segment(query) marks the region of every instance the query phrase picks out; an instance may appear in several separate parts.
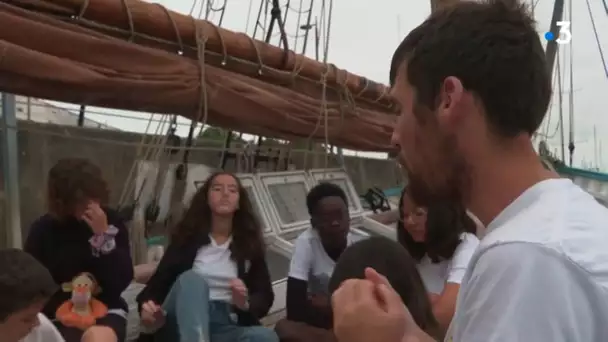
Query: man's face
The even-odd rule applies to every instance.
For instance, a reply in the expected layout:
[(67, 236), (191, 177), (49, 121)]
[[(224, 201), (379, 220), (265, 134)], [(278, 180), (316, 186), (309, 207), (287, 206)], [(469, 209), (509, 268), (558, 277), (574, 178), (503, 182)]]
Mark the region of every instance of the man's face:
[(46, 301), (39, 301), (26, 308), (12, 314), (4, 321), (0, 325), (0, 332), (1, 340), (7, 342), (17, 342), (25, 337), (35, 328), (39, 325), (38, 315), (41, 311)]
[(342, 198), (337, 196), (330, 196), (322, 199), (318, 202), (311, 218), (311, 224), (317, 231), (323, 244), (329, 248), (337, 248), (341, 247), (345, 244), (350, 227), (350, 220), (348, 208), (346, 204)]
[(395, 85), (392, 90), (392, 94), (400, 107), (400, 114), (392, 138), (392, 144), (398, 147), (400, 151), (398, 159), (407, 172), (408, 182), (408, 191), (414, 201), (422, 206), (426, 206), (433, 201), (445, 199), (462, 200), (461, 194), (463, 182), (468, 176), (466, 170), (466, 164), (457, 144), (455, 123), (460, 115), (458, 106), (462, 93), (462, 86), (458, 80), (453, 78), (447, 79), (442, 86), (438, 99), (439, 103), (436, 109), (432, 110), (422, 105), (417, 102), (415, 90), (409, 83), (407, 79), (406, 67), (402, 66), (397, 74)]

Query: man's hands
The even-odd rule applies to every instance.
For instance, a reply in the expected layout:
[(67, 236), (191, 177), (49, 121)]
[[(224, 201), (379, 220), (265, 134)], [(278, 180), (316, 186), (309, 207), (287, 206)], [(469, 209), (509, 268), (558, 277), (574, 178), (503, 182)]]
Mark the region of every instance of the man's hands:
[(400, 297), (392, 288), (385, 277), (379, 274), (374, 270), (369, 268), (365, 271), (367, 279), (350, 279), (344, 282), (332, 297), (332, 306), (334, 314), (334, 333), (340, 342), (368, 342), (374, 340), (389, 342), (416, 341), (424, 335), (403, 303)]

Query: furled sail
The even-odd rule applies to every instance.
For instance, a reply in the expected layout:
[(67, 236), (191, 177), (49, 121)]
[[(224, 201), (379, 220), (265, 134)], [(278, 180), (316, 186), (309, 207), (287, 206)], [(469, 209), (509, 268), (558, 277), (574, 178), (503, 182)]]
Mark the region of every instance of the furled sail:
[(245, 35), (220, 28), (209, 22), (169, 11), (159, 5), (133, 0), (11, 0), (0, 4), (0, 90), (31, 96), (95, 106), (141, 111), (178, 114), (213, 125), (249, 133), (286, 139), (311, 138), (346, 148), (370, 151), (390, 151), (390, 135), (396, 118), (394, 108), (386, 87), (340, 69), (253, 39)]

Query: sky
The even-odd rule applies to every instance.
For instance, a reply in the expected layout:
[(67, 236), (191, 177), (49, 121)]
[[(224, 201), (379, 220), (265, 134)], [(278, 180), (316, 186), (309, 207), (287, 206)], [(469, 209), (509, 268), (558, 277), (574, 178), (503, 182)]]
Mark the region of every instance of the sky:
[[(562, 84), (564, 127), (567, 145), (571, 125), (569, 120), (570, 64), (572, 60), (573, 79), (573, 134), (575, 145), (574, 166), (589, 168), (593, 167), (608, 171), (608, 157), (602, 158), (602, 151), (608, 151), (608, 76), (604, 70), (587, 5), (587, 0), (565, 0), (566, 4), (565, 20), (571, 21), (572, 41), (572, 59), (567, 45), (560, 46), (560, 61), (562, 68)], [(379, 82), (387, 83), (390, 60), (395, 48), (406, 34), (422, 22), (430, 13), (430, 3), (426, 0), (335, 0), (329, 33), (328, 62), (354, 73)], [(217, 9), (226, 2), (225, 15), (221, 26), (227, 29), (252, 34), (258, 9), (263, 0), (210, 0)], [(87, 114), (89, 118), (129, 131), (145, 132), (149, 114), (91, 108)], [(295, 35), (304, 31), (298, 29), (298, 9), (306, 9), (313, 2), (313, 16), (322, 17), (322, 0), (290, 0), (286, 29), (290, 38), (290, 46), (301, 52), (303, 39), (299, 38), (296, 43)], [(559, 88), (556, 82), (552, 105), (545, 121), (539, 132), (549, 135), (547, 141), (551, 150), (561, 155), (561, 139), (557, 125), (559, 118)], [(600, 0), (589, 0), (600, 42), (606, 58), (608, 59), (608, 16)], [(541, 37), (549, 30), (554, 0), (527, 0), (536, 3), (535, 14), (538, 32)], [(158, 0), (149, 2), (159, 3), (174, 11), (189, 14), (194, 4), (193, 17), (204, 17), (206, 13), (200, 11), (203, 0)], [(181, 119), (178, 133), (186, 136), (189, 123), (186, 119)], [(310, 34), (307, 55), (314, 59), (314, 35)], [(212, 12), (208, 19), (218, 24), (220, 14)], [(567, 7), (570, 1), (573, 5), (571, 17)], [(384, 154), (361, 154), (383, 158)], [(284, 11), (287, 0), (280, 0)], [(273, 38), (272, 43), (277, 44), (278, 36)], [(319, 22), (319, 27), (328, 27)], [(321, 59), (324, 53), (321, 47)]]

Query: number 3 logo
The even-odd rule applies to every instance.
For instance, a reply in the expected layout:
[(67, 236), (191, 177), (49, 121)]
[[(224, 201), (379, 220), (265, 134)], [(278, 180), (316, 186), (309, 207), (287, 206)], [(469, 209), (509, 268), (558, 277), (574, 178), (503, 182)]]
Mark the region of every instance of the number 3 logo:
[(559, 21), (555, 24), (560, 28), (559, 32), (559, 36), (556, 40), (557, 43), (561, 45), (570, 43), (570, 42), (572, 38), (572, 34), (570, 30), (570, 22), (568, 21)]

